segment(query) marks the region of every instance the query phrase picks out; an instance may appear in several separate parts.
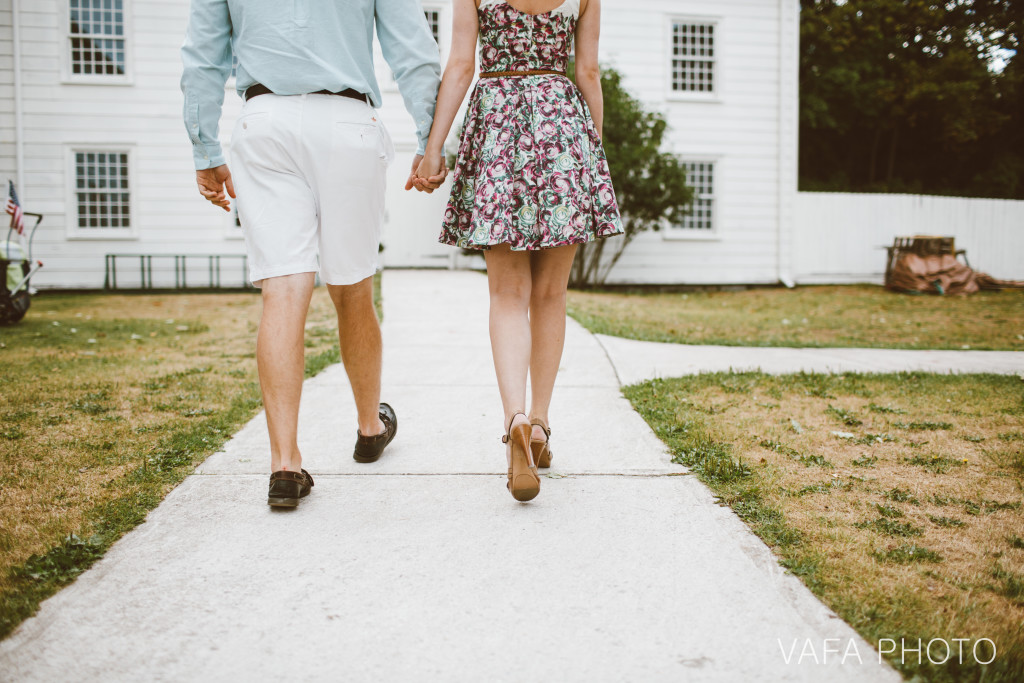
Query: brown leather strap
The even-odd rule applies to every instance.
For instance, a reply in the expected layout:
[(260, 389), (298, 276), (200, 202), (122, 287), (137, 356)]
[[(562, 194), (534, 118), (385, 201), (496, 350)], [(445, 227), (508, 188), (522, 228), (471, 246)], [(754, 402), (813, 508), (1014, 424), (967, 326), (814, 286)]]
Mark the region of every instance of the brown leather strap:
[(299, 472), (282, 470), (271, 473), (270, 481), (283, 480), (294, 481), (303, 484), (313, 485), (312, 477), (304, 469)]
[(549, 437), (551, 434), (551, 430), (540, 418), (536, 418), (531, 421), (531, 426), (537, 426), (541, 427), (542, 431)]
[(527, 76), (550, 75), (567, 76), (564, 72), (552, 70), (527, 70), (523, 71), (504, 71), (480, 72), (480, 78), (493, 78), (516, 77)]
[(528, 418), (525, 412), (521, 411), (517, 411), (513, 413), (513, 414), (507, 427), (506, 432), (501, 438), (501, 443), (508, 443), (510, 439), (510, 435), (511, 429), (514, 419), (517, 415), (521, 414)]
[[(358, 91), (350, 88), (343, 91), (335, 92), (324, 90), (316, 91), (308, 94), (323, 94), (341, 96), (367, 102), (367, 95)], [(247, 101), (257, 96), (267, 94), (275, 94), (270, 89), (260, 83), (256, 83), (245, 90), (244, 99)]]

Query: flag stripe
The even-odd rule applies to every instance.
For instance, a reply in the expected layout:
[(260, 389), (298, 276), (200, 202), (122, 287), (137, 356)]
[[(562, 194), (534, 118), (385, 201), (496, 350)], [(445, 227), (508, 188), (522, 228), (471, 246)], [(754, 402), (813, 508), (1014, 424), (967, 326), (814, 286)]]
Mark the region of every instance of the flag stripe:
[(19, 235), (23, 234), (25, 229), (23, 212), (14, 186), (13, 181), (9, 181), (9, 190), (7, 199), (5, 203), (5, 211), (11, 215), (10, 225)]

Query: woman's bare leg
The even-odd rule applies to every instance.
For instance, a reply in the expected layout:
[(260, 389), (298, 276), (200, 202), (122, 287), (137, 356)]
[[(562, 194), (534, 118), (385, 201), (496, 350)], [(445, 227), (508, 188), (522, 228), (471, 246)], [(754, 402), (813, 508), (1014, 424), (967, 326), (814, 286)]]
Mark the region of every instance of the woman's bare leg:
[[(490, 298), (489, 327), (493, 359), (504, 412), (503, 433), (515, 414), (525, 412), (526, 385), (531, 353), (531, 328), (529, 314), (531, 291), (531, 261), (528, 252), (514, 252), (506, 245), (499, 245), (485, 251)], [(527, 423), (525, 415), (518, 415), (513, 424)]]
[[(530, 322), (532, 342), (530, 361), (531, 395), (530, 419), (539, 418), (548, 424), (548, 413), (554, 385), (564, 346), (566, 315), (566, 292), (572, 263), (577, 249), (576, 244), (531, 252), (530, 257), (531, 282), (530, 307)], [(546, 437), (540, 427), (534, 426), (532, 438), (543, 441)]]

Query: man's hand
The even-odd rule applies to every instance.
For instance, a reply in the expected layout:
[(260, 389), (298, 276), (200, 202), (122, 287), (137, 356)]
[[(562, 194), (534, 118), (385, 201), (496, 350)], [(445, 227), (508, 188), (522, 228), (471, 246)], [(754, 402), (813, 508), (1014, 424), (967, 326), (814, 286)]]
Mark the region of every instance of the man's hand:
[(405, 190), (409, 190), (415, 187), (418, 191), (431, 193), (441, 185), (446, 178), (448, 171), (442, 159), (440, 171), (435, 175), (426, 178), (418, 177), (417, 174), (423, 159), (423, 155), (416, 155), (413, 160), (410, 174), (405, 186)]
[(222, 208), (226, 211), (230, 211), (230, 203), (228, 195), (232, 198), (236, 197), (228, 165), (224, 164), (213, 168), (196, 171), (197, 184), (201, 195), (212, 203)]

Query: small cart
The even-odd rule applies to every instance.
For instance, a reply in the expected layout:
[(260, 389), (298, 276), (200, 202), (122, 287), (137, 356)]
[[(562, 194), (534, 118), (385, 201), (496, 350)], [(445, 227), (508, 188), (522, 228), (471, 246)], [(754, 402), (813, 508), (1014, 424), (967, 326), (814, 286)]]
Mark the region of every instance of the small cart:
[(36, 220), (26, 243), (22, 235), (16, 235), (13, 226), (9, 229), (6, 240), (0, 244), (0, 280), (3, 284), (3, 288), (0, 292), (0, 325), (11, 325), (20, 321), (25, 315), (30, 305), (30, 279), (43, 264), (32, 260), (32, 244), (35, 233), (43, 218), (42, 214), (24, 212), (24, 216), (34, 216)]

